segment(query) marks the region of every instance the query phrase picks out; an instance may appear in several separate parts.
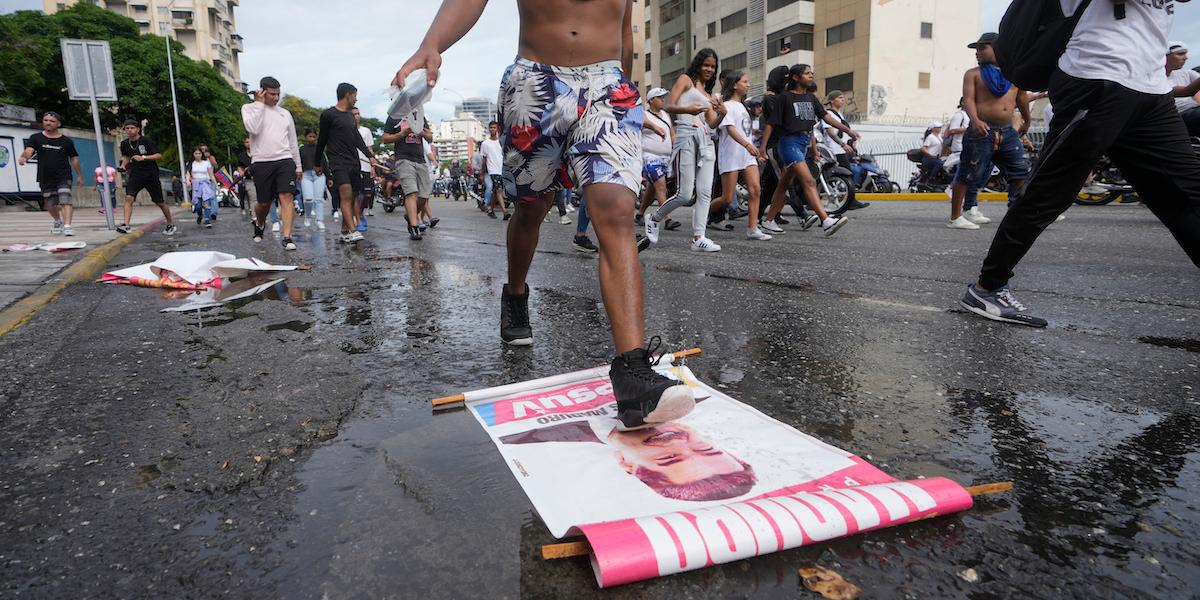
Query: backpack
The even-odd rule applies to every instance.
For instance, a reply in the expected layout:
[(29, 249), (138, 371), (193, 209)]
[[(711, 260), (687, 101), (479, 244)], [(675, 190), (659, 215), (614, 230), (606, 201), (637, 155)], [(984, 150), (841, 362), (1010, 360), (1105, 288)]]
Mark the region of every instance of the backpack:
[(1013, 0), (1001, 21), (996, 42), (993, 46), (997, 63), (1005, 77), (1017, 87), (1023, 90), (1046, 90), (1050, 80), (1080, 18), (1092, 0), (1083, 0), (1072, 16), (1063, 15), (1060, 0)]
[(921, 163), (923, 154), (922, 148), (909, 149), (911, 150), (906, 151), (906, 156), (909, 161), (916, 163)]

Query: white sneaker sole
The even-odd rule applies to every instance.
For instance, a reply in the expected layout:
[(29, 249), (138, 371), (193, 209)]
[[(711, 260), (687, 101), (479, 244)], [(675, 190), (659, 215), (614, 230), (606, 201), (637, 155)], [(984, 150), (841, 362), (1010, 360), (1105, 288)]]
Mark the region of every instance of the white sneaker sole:
[(531, 346), (533, 341), (532, 336), (527, 338), (518, 338), (510, 341), (506, 341), (502, 340), (504, 344), (512, 346)]
[(971, 305), (960, 299), (960, 306), (969, 311), (975, 314), (990, 320), (998, 322), (1021, 325), (1034, 328), (1042, 328), (1046, 326), (1020, 320), (1012, 319), (997, 315), (993, 315), (985, 310)]
[(686, 385), (680, 384), (667, 389), (663, 393), (655, 410), (645, 417), (644, 424), (634, 427), (624, 427), (618, 419), (617, 429), (621, 431), (633, 431), (648, 428), (658, 424), (678, 420), (689, 414), (695, 408), (695, 399), (692, 389)]
[(842, 218), (831, 227), (827, 229), (823, 228), (825, 237), (830, 237), (836, 233), (848, 223), (848, 219)]

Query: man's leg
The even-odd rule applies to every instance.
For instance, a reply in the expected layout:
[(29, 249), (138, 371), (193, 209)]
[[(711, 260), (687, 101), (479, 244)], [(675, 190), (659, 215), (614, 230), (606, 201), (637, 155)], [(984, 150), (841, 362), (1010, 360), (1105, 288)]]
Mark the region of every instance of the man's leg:
[(340, 197), (341, 227), (342, 234), (349, 233), (355, 225), (353, 217), (355, 201), (355, 195), (351, 183), (345, 183), (337, 186), (338, 192)]
[(126, 194), (124, 208), (124, 217), (123, 224), (129, 224), (132, 218), (134, 204), (135, 202), (135, 196)]
[(417, 191), (413, 191), (405, 196), (404, 201), (407, 221), (410, 227), (417, 226), (421, 223)]
[(57, 190), (49, 197), (47, 197), (45, 202), (47, 211), (52, 218), (53, 222), (56, 224), (62, 221), (62, 215), (57, 196)]
[(506, 234), (508, 263), (507, 267), (509, 288), (516, 294), (527, 293), (526, 278), (539, 240), (540, 226), (552, 203), (554, 192), (545, 192), (528, 201), (518, 199), (513, 217), (508, 225)]
[[(1101, 154), (1110, 150), (1135, 113), (1137, 101), (1145, 96), (1113, 84), (1072, 78), (1059, 72), (1051, 80), (1052, 94), (1055, 98), (1055, 113), (1051, 128), (1038, 163), (1026, 184), (1021, 200), (1008, 210), (997, 230), (983, 264), (978, 284), (985, 290), (995, 290), (1007, 284), (1015, 267), (1047, 226), (1072, 204), (1083, 182)], [(1130, 145), (1122, 138), (1122, 146)]]
[[(501, 185), (493, 185), (493, 207), (498, 205), (502, 214), (507, 215), (508, 211), (504, 199), (504, 187)], [(548, 212), (548, 205), (545, 212), (544, 210), (542, 217), (544, 218), (546, 212)]]
[(1147, 100), (1148, 105), (1122, 133), (1120, 143), (1109, 149), (1109, 155), (1121, 172), (1135, 188), (1142, 200), (1167, 227), (1196, 266), (1200, 267), (1200, 160), (1193, 151), (1186, 131), (1175, 114), (1171, 100), (1165, 96)]
[(295, 208), (294, 193), (286, 193), (279, 193), (280, 207), (280, 215), (282, 222), (282, 238), (291, 238), (293, 224), (296, 213)]
[(65, 225), (69, 226), (72, 224), (73, 210), (73, 205), (64, 203), (65, 204), (61, 204), (61, 208), (62, 220)]
[(631, 190), (619, 184), (602, 183), (586, 186), (584, 192), (599, 243), (599, 274), (601, 293), (612, 330), (617, 353), (622, 354), (642, 347), (644, 343), (643, 285), (642, 272), (633, 233), (633, 208), (637, 198)]

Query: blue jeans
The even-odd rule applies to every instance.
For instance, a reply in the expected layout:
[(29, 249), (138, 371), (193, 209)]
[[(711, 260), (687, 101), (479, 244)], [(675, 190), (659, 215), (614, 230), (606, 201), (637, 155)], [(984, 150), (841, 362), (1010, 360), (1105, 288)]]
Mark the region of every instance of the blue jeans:
[(209, 221), (215, 212), (215, 208), (217, 201), (215, 195), (215, 189), (212, 181), (205, 179), (193, 180), (192, 189), (192, 201), (194, 205), (194, 211), (202, 215), (204, 221)]
[(306, 216), (315, 217), (316, 221), (324, 222), (323, 204), (326, 190), (326, 178), (324, 174), (318, 175), (313, 170), (303, 171), (303, 178), (301, 184), (301, 189)]
[[(113, 181), (108, 184), (109, 188), (109, 200), (108, 205), (115, 210), (117, 201), (117, 186)], [(97, 185), (96, 189), (100, 197), (104, 198), (104, 189), (102, 185)], [(102, 200), (101, 207), (103, 208), (105, 203)]]
[(586, 196), (581, 196), (581, 201), (578, 212), (576, 235), (579, 236), (586, 235), (586, 232), (590, 223), (590, 219), (587, 212)]
[(490, 175), (485, 174), (483, 177), (484, 189), (484, 194), (482, 202), (484, 206), (488, 206), (491, 204), (493, 197), (493, 186), (492, 179)]
[(931, 181), (943, 167), (944, 161), (939, 158), (935, 158), (926, 154), (922, 153), (921, 158), (921, 164), (924, 171), (924, 180), (927, 182)]
[[(967, 183), (967, 190), (964, 209), (976, 206), (978, 192), (987, 182), (990, 177), (993, 163), (998, 167), (1008, 183), (1008, 205), (1010, 206), (1019, 201), (1021, 192), (1016, 183), (1023, 183), (1029, 176), (1029, 165), (1025, 150), (1015, 129), (1011, 126), (990, 127), (987, 136), (980, 136), (970, 129), (964, 136), (960, 162), (955, 175), (955, 182)], [(995, 142), (999, 136), (999, 144)]]

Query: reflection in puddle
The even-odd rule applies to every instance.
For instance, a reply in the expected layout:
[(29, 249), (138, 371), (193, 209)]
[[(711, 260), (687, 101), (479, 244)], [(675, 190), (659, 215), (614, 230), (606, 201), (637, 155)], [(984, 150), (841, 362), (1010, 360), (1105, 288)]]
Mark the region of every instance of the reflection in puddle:
[(288, 330), (300, 333), (306, 332), (313, 326), (313, 322), (306, 322), (297, 320), (287, 321), (287, 322), (269, 325), (263, 329), (268, 332), (273, 331)]
[(1200, 353), (1200, 340), (1181, 338), (1158, 337), (1150, 336), (1139, 337), (1138, 341), (1144, 343), (1169, 348), (1187, 350), (1185, 351)]

